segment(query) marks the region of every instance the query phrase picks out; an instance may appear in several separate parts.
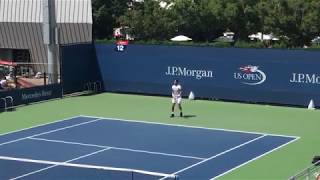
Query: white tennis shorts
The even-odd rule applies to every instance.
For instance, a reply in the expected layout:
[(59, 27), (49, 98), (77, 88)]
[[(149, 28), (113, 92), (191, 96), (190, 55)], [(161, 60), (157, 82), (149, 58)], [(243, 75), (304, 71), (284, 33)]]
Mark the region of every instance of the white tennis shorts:
[(181, 104), (182, 98), (180, 97), (172, 97), (172, 103)]

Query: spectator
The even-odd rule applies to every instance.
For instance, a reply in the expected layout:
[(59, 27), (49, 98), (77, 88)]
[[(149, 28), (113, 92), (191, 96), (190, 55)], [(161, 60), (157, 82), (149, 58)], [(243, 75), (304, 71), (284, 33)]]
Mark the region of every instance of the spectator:
[(11, 71), (6, 77), (7, 80), (10, 81), (14, 81), (13, 73)]
[(5, 77), (2, 77), (0, 81), (0, 89), (2, 89), (6, 90), (7, 88), (7, 82)]
[(39, 79), (43, 77), (43, 74), (41, 72), (37, 72), (35, 76), (36, 79)]

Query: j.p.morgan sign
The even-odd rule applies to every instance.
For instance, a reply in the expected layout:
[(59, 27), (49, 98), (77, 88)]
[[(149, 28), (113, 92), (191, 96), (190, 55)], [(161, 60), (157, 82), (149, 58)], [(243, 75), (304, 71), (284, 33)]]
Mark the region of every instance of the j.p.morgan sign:
[(198, 80), (200, 80), (204, 78), (213, 78), (213, 72), (212, 70), (198, 69), (192, 69), (185, 67), (173, 66), (169, 66), (168, 65), (167, 70), (165, 73), (165, 75), (169, 76), (184, 77), (192, 77)]
[(320, 84), (320, 74), (314, 74), (298, 73), (292, 73), (291, 77), (290, 78), (290, 83), (309, 84)]

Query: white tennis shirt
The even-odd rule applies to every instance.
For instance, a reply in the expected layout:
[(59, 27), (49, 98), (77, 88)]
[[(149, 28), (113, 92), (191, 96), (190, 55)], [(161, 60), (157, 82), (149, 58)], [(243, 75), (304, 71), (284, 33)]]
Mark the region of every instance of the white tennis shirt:
[(172, 85), (172, 97), (175, 98), (180, 98), (181, 96), (182, 89), (181, 85)]

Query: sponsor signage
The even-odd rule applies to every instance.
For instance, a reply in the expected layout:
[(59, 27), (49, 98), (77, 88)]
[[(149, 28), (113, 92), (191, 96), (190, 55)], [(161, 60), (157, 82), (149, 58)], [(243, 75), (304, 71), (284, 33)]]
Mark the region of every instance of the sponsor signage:
[(170, 95), (170, 85), (173, 79), (179, 79), (184, 88), (183, 92), (185, 97), (191, 91), (195, 93), (200, 98), (207, 98), (255, 102), (288, 104), (297, 105), (306, 105), (312, 98), (316, 103), (320, 101), (320, 76), (318, 68), (320, 65), (320, 52), (313, 52), (294, 50), (250, 49), (200, 47), (141, 45), (130, 45), (130, 50), (120, 55), (114, 51), (112, 45), (96, 45), (98, 60), (104, 83), (108, 88), (105, 90), (117, 92), (127, 92), (149, 94)]
[[(19, 105), (24, 104), (46, 100), (57, 98), (61, 98), (62, 96), (62, 87), (59, 83), (55, 85), (39, 86), (30, 88), (20, 89), (10, 91), (0, 92), (0, 97), (3, 98), (9, 96), (13, 97), (13, 102), (15, 106)], [(0, 108), (3, 108), (3, 103), (2, 105), (0, 101)]]
[(291, 77), (289, 81), (290, 81), (290, 83), (307, 84), (309, 84), (320, 85), (320, 74), (314, 74), (298, 73), (292, 73)]
[(30, 92), (28, 93), (29, 92), (23, 93), (21, 93), (21, 98), (24, 102), (25, 101), (36, 99), (47, 98), (51, 96), (52, 96), (53, 92), (52, 90), (41, 90), (39, 91)]
[(263, 84), (266, 81), (267, 77), (265, 73), (261, 70), (260, 71), (259, 66), (248, 65), (239, 68), (239, 71), (234, 73), (234, 79), (238, 80), (243, 84), (249, 85), (252, 86)]
[(165, 75), (169, 76), (182, 77), (187, 77), (194, 78), (198, 80), (200, 80), (204, 78), (213, 78), (213, 72), (212, 70), (202, 69), (193, 69), (185, 67), (175, 66), (168, 66), (167, 68), (167, 72), (166, 70)]

